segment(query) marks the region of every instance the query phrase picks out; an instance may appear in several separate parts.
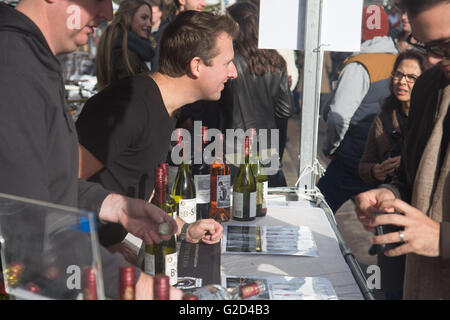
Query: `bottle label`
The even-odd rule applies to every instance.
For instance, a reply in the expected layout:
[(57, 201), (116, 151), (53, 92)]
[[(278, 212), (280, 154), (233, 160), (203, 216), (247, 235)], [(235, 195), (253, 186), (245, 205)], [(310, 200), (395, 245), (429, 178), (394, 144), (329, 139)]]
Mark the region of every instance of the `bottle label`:
[(256, 192), (253, 192), (249, 193), (249, 201), (248, 210), (249, 208), (248, 217), (246, 211), (245, 213), (244, 210), (244, 194), (242, 193), (237, 192), (233, 192), (233, 198), (232, 215), (235, 217), (243, 219), (244, 218), (249, 218), (256, 217)]
[(196, 175), (194, 176), (194, 180), (196, 191), (196, 199), (198, 204), (203, 204), (210, 203), (210, 176), (209, 174), (207, 175)]
[(178, 280), (177, 267), (177, 254), (176, 252), (174, 253), (165, 255), (165, 273), (169, 278), (169, 282), (171, 286), (176, 285)]
[(257, 182), (257, 203), (262, 205), (262, 207), (263, 209), (267, 207), (266, 202), (267, 197), (268, 193), (268, 181), (263, 181), (265, 182)]
[(196, 200), (195, 198), (193, 199), (180, 199), (179, 202), (179, 210), (178, 214), (181, 219), (185, 222), (188, 223), (192, 223), (196, 221)]
[(218, 175), (217, 178), (216, 199), (216, 207), (219, 208), (229, 208), (230, 206), (230, 194), (231, 176), (229, 175)]
[(144, 257), (144, 272), (152, 276), (155, 276), (155, 256), (150, 254), (148, 254), (146, 253)]

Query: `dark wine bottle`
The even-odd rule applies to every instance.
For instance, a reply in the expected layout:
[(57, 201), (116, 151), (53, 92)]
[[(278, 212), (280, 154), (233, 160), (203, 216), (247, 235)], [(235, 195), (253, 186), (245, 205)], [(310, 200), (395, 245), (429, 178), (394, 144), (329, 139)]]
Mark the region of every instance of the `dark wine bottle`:
[(264, 170), (261, 160), (260, 154), (258, 151), (258, 139), (256, 139), (257, 132), (255, 128), (251, 128), (249, 136), (250, 148), (250, 161), (253, 173), (255, 177), (257, 191), (256, 200), (256, 217), (264, 217), (267, 213), (267, 207), (266, 202), (268, 191), (268, 178)]
[(119, 299), (122, 300), (135, 300), (135, 292), (136, 278), (135, 267), (131, 266), (126, 266), (128, 267), (121, 267), (119, 271)]
[[(144, 271), (150, 275), (154, 276), (156, 274), (164, 274), (170, 277), (170, 284), (173, 285), (177, 283), (177, 248), (175, 234), (170, 239), (162, 242), (160, 244), (154, 243), (145, 247), (145, 266)], [(164, 169), (159, 167), (155, 171), (155, 187), (154, 204), (156, 205), (169, 215), (173, 217), (173, 213), (171, 208), (167, 202)]]
[(170, 288), (169, 277), (163, 274), (157, 274), (154, 278), (154, 300), (169, 300), (170, 296)]
[(256, 182), (249, 161), (249, 138), (245, 136), (245, 163), (240, 165), (240, 170), (233, 184), (233, 195), (232, 216), (234, 220), (243, 221), (250, 221), (255, 219), (256, 215)]
[(204, 149), (208, 142), (207, 137), (207, 127), (203, 126), (201, 135), (202, 145), (196, 145), (196, 150), (194, 151), (202, 155), (202, 162), (198, 164), (194, 163), (192, 167), (192, 174), (193, 174), (196, 192), (196, 200), (197, 220), (209, 218), (210, 196), (210, 166), (205, 162), (204, 155)]
[(96, 277), (96, 273), (95, 269), (90, 267), (85, 267), (84, 270), (83, 275), (84, 279), (83, 284), (83, 299), (86, 300), (97, 300), (97, 290)]
[(209, 213), (209, 217), (220, 222), (227, 222), (230, 218), (230, 209), (231, 205), (230, 201), (231, 171), (229, 164), (227, 164), (224, 156), (225, 152), (224, 136), (222, 133), (219, 138), (222, 146), (223, 146), (223, 151), (221, 155), (216, 153), (214, 162), (211, 166), (210, 171), (211, 180), (210, 178), (211, 200)]

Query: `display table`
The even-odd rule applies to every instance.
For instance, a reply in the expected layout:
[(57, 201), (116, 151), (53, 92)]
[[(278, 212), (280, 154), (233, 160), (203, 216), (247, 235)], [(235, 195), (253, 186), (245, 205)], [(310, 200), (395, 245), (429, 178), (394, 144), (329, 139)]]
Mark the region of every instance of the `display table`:
[(266, 217), (257, 218), (253, 221), (245, 222), (231, 220), (224, 225), (266, 225), (281, 226), (285, 225), (306, 226), (310, 228), (317, 246), (319, 257), (268, 255), (242, 254), (221, 254), (221, 275), (232, 276), (252, 275), (257, 276), (279, 276), (302, 277), (320, 277), (327, 278), (332, 284), (337, 295), (338, 299), (364, 299), (352, 273), (341, 252), (336, 235), (332, 228), (324, 210), (305, 200), (293, 202), (280, 201), (274, 206), (270, 206), (270, 200)]

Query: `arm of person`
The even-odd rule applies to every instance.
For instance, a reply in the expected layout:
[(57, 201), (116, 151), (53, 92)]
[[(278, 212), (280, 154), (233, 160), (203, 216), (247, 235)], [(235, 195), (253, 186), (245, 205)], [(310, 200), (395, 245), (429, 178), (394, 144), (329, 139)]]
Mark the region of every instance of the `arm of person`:
[(103, 168), (104, 166), (103, 164), (85, 148), (84, 148), (80, 143), (78, 147), (79, 151), (79, 178), (86, 179), (88, 179)]
[(365, 148), (364, 152), (359, 163), (358, 169), (359, 175), (363, 181), (370, 185), (375, 185), (385, 180), (380, 180), (375, 176), (373, 174), (373, 169), (380, 161), (378, 154), (377, 146), (376, 142), (377, 136), (377, 132), (379, 129), (380, 122), (378, 116), (372, 124), (367, 137)]
[[(219, 223), (213, 219), (201, 219), (187, 226), (185, 237), (185, 241), (192, 243), (197, 243), (201, 241), (207, 244), (214, 244), (219, 242), (223, 236), (223, 226)], [(183, 230), (183, 228), (186, 224), (181, 218), (177, 217), (176, 221), (178, 228), (177, 236), (179, 236)]]
[(323, 152), (327, 155), (331, 155), (337, 150), (345, 135), (349, 127), (351, 119), (358, 108), (369, 89), (370, 85), (370, 78), (365, 68), (360, 63), (349, 63), (342, 71), (339, 77), (337, 88), (330, 103), (328, 113), (325, 118), (327, 119), (326, 126), (327, 137), (323, 147)]
[(275, 115), (279, 118), (285, 119), (291, 117), (293, 112), (292, 95), (289, 86), (287, 72), (282, 70), (281, 76), (279, 96), (278, 96), (276, 105), (275, 106)]

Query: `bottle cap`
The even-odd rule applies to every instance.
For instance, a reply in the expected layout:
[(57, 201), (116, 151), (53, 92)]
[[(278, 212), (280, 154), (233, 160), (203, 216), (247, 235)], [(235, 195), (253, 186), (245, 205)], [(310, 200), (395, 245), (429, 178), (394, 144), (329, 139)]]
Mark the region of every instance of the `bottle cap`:
[(119, 271), (119, 294), (120, 300), (135, 300), (135, 284), (136, 280), (135, 271), (135, 267), (131, 266), (126, 266), (128, 267), (121, 267)]
[(255, 281), (257, 282), (247, 284), (240, 287), (242, 299), (245, 299), (250, 297), (255, 296), (265, 291), (265, 287), (264, 282), (260, 281)]
[(170, 234), (172, 230), (171, 226), (166, 222), (164, 222), (160, 224), (158, 228), (158, 234), (161, 235), (168, 235)]
[(97, 293), (96, 278), (96, 274), (95, 269), (90, 267), (86, 267), (83, 274), (84, 276), (84, 300), (97, 300)]
[(170, 290), (169, 277), (163, 274), (156, 274), (154, 278), (154, 300), (169, 300), (169, 294)]
[(37, 293), (36, 294), (40, 292), (40, 290), (41, 290), (39, 286), (31, 282), (29, 282), (28, 284), (27, 282), (26, 289), (29, 291), (33, 293)]
[(198, 296), (192, 293), (187, 293), (183, 295), (183, 300), (199, 300)]
[(202, 126), (202, 140), (203, 144), (207, 144), (208, 142), (207, 137), (208, 127), (204, 126)]
[(134, 266), (127, 266), (125, 267), (121, 267), (119, 273), (119, 277), (121, 282), (133, 283), (134, 285), (136, 277), (135, 268)]

